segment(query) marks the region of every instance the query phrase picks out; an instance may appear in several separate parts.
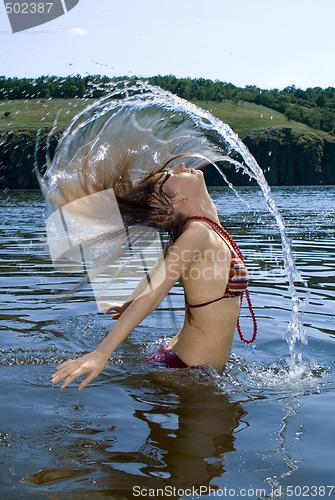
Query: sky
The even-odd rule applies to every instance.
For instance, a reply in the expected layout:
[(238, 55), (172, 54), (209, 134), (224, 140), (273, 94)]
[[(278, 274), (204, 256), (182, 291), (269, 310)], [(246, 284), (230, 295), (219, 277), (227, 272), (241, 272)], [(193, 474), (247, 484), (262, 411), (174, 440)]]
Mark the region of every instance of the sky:
[(80, 0), (74, 8), (64, 15), (43, 25), (13, 34), (6, 12), (5, 3), (0, 0), (0, 74), (9, 77), (35, 77), (43, 75), (67, 76), (72, 74), (117, 76), (134, 75), (141, 77), (170, 74), (179, 77), (202, 78), (232, 83), (237, 86), (255, 85), (261, 88), (283, 88), (292, 84), (299, 88), (335, 86), (335, 39), (334, 32), (335, 0), (137, 0)]

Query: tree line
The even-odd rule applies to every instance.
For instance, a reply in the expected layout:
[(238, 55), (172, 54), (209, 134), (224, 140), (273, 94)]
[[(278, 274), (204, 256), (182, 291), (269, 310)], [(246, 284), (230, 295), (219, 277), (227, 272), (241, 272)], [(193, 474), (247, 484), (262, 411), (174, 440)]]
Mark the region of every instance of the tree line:
[[(331, 87), (324, 89), (320, 87), (309, 88), (303, 90), (293, 85), (287, 87), (282, 90), (275, 89), (265, 90), (252, 85), (238, 87), (230, 83), (201, 78), (178, 78), (172, 75), (160, 76), (151, 77), (146, 79), (149, 83), (170, 91), (179, 96), (190, 101), (218, 101), (231, 100), (237, 104), (241, 101), (246, 101), (265, 106), (282, 113), (290, 120), (298, 121), (308, 125), (313, 128), (322, 130), (335, 136), (335, 88)], [(85, 76), (75, 75), (66, 77), (50, 76), (43, 76), (36, 78), (21, 78), (0, 76), (0, 100), (10, 99), (55, 98), (99, 98), (107, 91), (111, 83), (122, 86), (125, 82), (135, 84), (139, 77), (118, 77), (110, 78), (106, 76), (96, 75)]]

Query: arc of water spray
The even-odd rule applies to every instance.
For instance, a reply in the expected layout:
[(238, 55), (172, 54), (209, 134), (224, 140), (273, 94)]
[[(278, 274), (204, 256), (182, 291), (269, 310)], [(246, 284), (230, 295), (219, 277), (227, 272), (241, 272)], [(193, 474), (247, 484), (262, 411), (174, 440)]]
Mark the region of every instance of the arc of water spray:
[[(262, 191), (269, 210), (276, 220), (280, 232), (284, 264), (289, 286), (292, 302), (291, 320), (285, 333), (285, 337), (290, 349), (291, 359), (290, 368), (294, 369), (296, 365), (296, 356), (295, 349), (297, 340), (306, 343), (305, 333), (301, 319), (300, 302), (294, 282), (304, 282), (295, 266), (283, 218), (277, 207), (263, 173), (256, 161), (247, 148), (229, 126), (213, 116), (207, 111), (187, 101), (176, 96), (170, 92), (143, 82), (137, 82), (131, 87), (127, 83), (123, 89), (114, 86), (114, 91), (107, 94), (78, 114), (72, 121), (59, 142), (59, 146), (67, 147), (67, 140), (77, 131), (81, 129), (86, 113), (90, 113), (95, 120), (104, 114), (105, 110), (110, 111), (116, 110), (118, 106), (137, 109), (145, 109), (152, 105), (160, 107), (166, 111), (171, 111), (175, 115), (180, 113), (181, 117), (186, 111), (194, 126), (205, 132), (214, 132), (220, 136), (225, 144), (225, 152), (223, 156), (218, 143), (217, 148), (216, 161), (227, 161), (257, 181)], [(245, 203), (217, 165), (212, 161), (200, 154), (193, 155), (185, 153), (177, 156), (173, 155), (173, 160), (186, 156), (196, 156), (205, 162), (197, 168), (203, 168), (209, 164), (213, 164), (225, 181), (243, 203)], [(242, 158), (242, 164), (229, 156), (234, 149)], [(118, 98), (121, 93), (126, 100)]]
[[(300, 282), (306, 285), (295, 265), (292, 254), (291, 247), (291, 243), (286, 231), (285, 223), (282, 215), (279, 210), (271, 193), (271, 190), (264, 176), (263, 172), (247, 148), (236, 136), (235, 140), (233, 133), (229, 136), (231, 145), (237, 148), (246, 164), (242, 164), (227, 157), (227, 159), (237, 167), (241, 168), (252, 178), (256, 180), (263, 193), (269, 210), (277, 222), (281, 237), (284, 265), (289, 285), (289, 290), (291, 294), (292, 308), (291, 319), (285, 333), (285, 338), (289, 346), (291, 356), (290, 363), (290, 367), (293, 371), (296, 366), (296, 342), (300, 340), (302, 344), (307, 344), (306, 333), (300, 316), (301, 312), (300, 307), (300, 301), (295, 284), (295, 282)], [(301, 362), (301, 353), (298, 359)], [(222, 122), (218, 121), (220, 127)], [(308, 297), (306, 295), (306, 302)], [(221, 171), (217, 168), (222, 175)]]
[[(226, 160), (235, 165), (235, 167), (240, 168), (252, 178), (255, 179), (262, 191), (266, 201), (268, 209), (275, 219), (280, 232), (283, 255), (284, 265), (288, 281), (292, 304), (291, 319), (284, 335), (289, 347), (291, 357), (290, 360), (290, 369), (295, 370), (297, 358), (296, 351), (296, 344), (298, 340), (303, 344), (307, 343), (306, 334), (301, 317), (300, 301), (295, 284), (295, 282), (300, 282), (306, 285), (295, 265), (292, 254), (290, 240), (287, 234), (284, 220), (276, 204), (262, 170), (247, 148), (244, 144), (228, 125), (213, 116), (208, 112), (198, 107), (191, 103), (187, 102), (187, 108), (193, 110), (195, 120), (202, 119), (201, 126), (211, 130), (210, 126), (206, 126), (205, 120), (222, 135), (231, 148), (237, 150), (241, 155), (245, 163), (243, 164), (232, 159), (226, 155)], [(183, 107), (184, 100), (168, 92), (169, 100), (173, 99), (174, 105)], [(215, 165), (216, 168), (231, 188), (231, 184), (227, 180), (219, 168)], [(302, 357), (301, 352), (298, 357), (299, 363)], [(305, 305), (307, 302), (308, 297), (306, 294)], [(155, 92), (150, 85), (150, 90)], [(203, 168), (205, 164), (198, 167)]]

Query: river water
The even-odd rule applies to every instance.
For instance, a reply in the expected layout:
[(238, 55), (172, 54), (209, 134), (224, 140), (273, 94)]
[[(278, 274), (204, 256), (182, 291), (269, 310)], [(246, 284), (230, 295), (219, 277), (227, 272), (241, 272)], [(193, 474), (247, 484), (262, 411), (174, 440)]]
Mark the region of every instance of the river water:
[[(201, 492), (202, 498), (243, 496), (247, 498), (299, 498), (303, 496), (335, 498), (333, 466), (335, 423), (335, 342), (335, 243), (335, 187), (273, 187), (274, 198), (284, 217), (296, 265), (306, 283), (296, 283), (308, 342), (300, 347), (302, 360), (291, 368), (289, 347), (284, 337), (291, 317), (291, 299), (284, 270), (280, 235), (258, 187), (239, 188), (244, 204), (227, 188), (211, 188), (211, 194), (219, 210), (222, 222), (235, 238), (243, 252), (250, 271), (250, 291), (258, 322), (258, 338), (252, 346), (243, 345), (236, 336), (231, 357), (223, 374), (210, 370), (158, 370), (142, 362), (148, 346), (170, 337), (181, 324), (183, 316), (183, 295), (179, 285), (172, 290), (171, 301), (164, 301), (159, 309), (143, 322), (120, 348), (101, 376), (80, 393), (74, 385), (64, 390), (51, 386), (50, 378), (58, 362), (91, 350), (109, 330), (112, 321), (98, 311), (89, 286), (64, 303), (57, 292), (76, 283), (76, 277), (55, 270), (49, 258), (45, 233), (45, 206), (39, 191), (13, 191), (0, 195), (1, 321), (0, 400), (0, 495), (5, 499), (148, 498), (196, 498)], [(251, 330), (251, 319), (243, 308), (240, 322), (246, 337)], [(171, 306), (176, 320), (171, 319)]]

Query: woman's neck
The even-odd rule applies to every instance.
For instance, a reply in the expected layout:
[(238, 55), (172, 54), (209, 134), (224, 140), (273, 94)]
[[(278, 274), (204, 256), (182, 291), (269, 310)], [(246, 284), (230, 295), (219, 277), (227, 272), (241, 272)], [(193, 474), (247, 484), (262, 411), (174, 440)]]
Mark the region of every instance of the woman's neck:
[(212, 219), (219, 222), (217, 210), (214, 203), (210, 197), (207, 199), (198, 200), (188, 206), (187, 212), (187, 216), (204, 216)]

